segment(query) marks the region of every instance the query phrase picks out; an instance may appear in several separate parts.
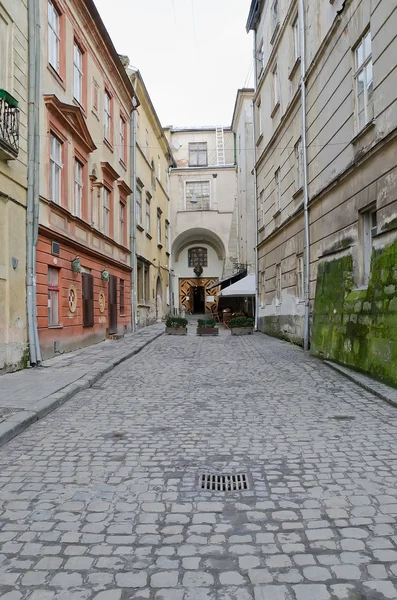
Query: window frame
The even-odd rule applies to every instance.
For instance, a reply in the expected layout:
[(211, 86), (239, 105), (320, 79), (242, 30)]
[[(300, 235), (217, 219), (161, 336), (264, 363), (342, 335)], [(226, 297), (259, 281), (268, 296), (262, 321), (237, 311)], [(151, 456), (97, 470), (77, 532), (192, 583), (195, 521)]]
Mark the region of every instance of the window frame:
[(192, 257), (192, 253), (196, 251), (201, 251), (197, 254), (202, 254), (203, 260), (198, 262), (198, 264), (204, 268), (204, 267), (208, 267), (208, 248), (207, 248), (203, 246), (193, 246), (195, 247), (188, 248), (188, 268), (193, 268), (198, 265), (196, 265)]
[(257, 143), (261, 142), (260, 141), (263, 137), (263, 127), (262, 110), (262, 106), (261, 97), (259, 97), (256, 103), (257, 112), (258, 118), (258, 132), (259, 134), (257, 139)]
[[(211, 179), (193, 179), (191, 180), (185, 180), (185, 187), (184, 191), (185, 201), (185, 210), (193, 212), (196, 211), (207, 211), (211, 210)], [(193, 204), (193, 208), (189, 207), (188, 209), (188, 198), (191, 196), (188, 196), (188, 186), (193, 185), (202, 184), (201, 185), (208, 183), (208, 195), (195, 196), (199, 198), (204, 199), (208, 198), (208, 203), (207, 205), (203, 199), (202, 201), (202, 208), (194, 207), (194, 203), (192, 203), (190, 199), (190, 205)], [(193, 198), (195, 195), (193, 191), (191, 198)]]
[(296, 143), (294, 147), (295, 163), (296, 173), (296, 177), (297, 191), (303, 187), (303, 153), (302, 138), (300, 137)]
[(137, 195), (135, 204), (136, 212), (136, 225), (140, 227), (144, 226), (143, 225), (143, 209), (142, 205), (143, 191), (143, 186), (138, 185), (137, 183), (136, 189), (136, 193)]
[[(47, 34), (48, 40), (47, 55), (48, 63), (55, 72), (60, 76), (61, 74), (61, 14), (57, 6), (51, 0), (47, 0)], [(50, 48), (51, 46), (51, 39), (55, 39), (55, 57), (51, 56)], [(54, 24), (50, 18), (50, 11), (52, 9), (52, 16), (56, 15), (56, 28), (54, 28)], [(56, 65), (53, 64), (52, 59), (55, 58)]]
[[(84, 172), (84, 166), (79, 159), (75, 157), (74, 162), (74, 215), (81, 219), (83, 218), (83, 204)], [(79, 181), (77, 180), (76, 169), (78, 166), (80, 169), (81, 178)], [(81, 196), (77, 199), (77, 193)]]
[(150, 235), (151, 229), (151, 197), (147, 191), (146, 195), (145, 204), (145, 228), (146, 234)]
[(83, 327), (94, 327), (94, 278), (91, 273), (83, 272), (82, 275), (82, 317)]
[(162, 231), (161, 233), (162, 226), (161, 219), (162, 213), (161, 209), (158, 208), (157, 211), (157, 245), (162, 247)]
[(276, 264), (275, 281), (276, 304), (279, 305), (281, 304), (282, 288), (282, 284), (281, 279), (282, 275), (281, 266), (281, 262)]
[(166, 252), (169, 256), (170, 252), (170, 226), (168, 222), (166, 220), (165, 225), (165, 246)]
[(104, 129), (103, 133), (105, 142), (112, 145), (112, 97), (110, 93), (106, 87), (105, 87), (103, 96), (104, 100), (104, 106), (103, 110), (104, 120)]
[[(63, 141), (52, 131), (50, 131), (50, 155), (49, 184), (49, 197), (51, 201), (60, 206), (62, 205), (63, 174), (62, 173), (64, 165), (63, 164)], [(52, 140), (56, 140), (59, 145), (59, 157), (54, 157), (53, 155)], [(57, 186), (58, 190), (59, 202), (54, 198), (54, 194), (55, 176), (57, 173), (59, 177)]]
[[(102, 217), (103, 215), (103, 234), (110, 238), (111, 230), (110, 232), (111, 224), (111, 212), (112, 194), (112, 190), (105, 185), (103, 188)], [(109, 200), (106, 203), (106, 197)]]
[(297, 297), (299, 301), (303, 301), (305, 296), (305, 292), (304, 269), (304, 261), (303, 254), (299, 254), (301, 255), (297, 255), (296, 274), (296, 291)]
[(299, 14), (297, 13), (294, 17), (291, 24), (293, 35), (293, 53), (294, 65), (301, 58), (300, 37), (300, 31)]
[(124, 246), (126, 246), (127, 240), (127, 234), (126, 236), (127, 231), (126, 227), (127, 223), (126, 216), (127, 213), (126, 208), (126, 199), (120, 196), (119, 203), (119, 243)]
[[(81, 47), (76, 40), (74, 40), (73, 55), (73, 96), (76, 101), (83, 107), (83, 100), (84, 92), (83, 94), (84, 78), (84, 70), (83, 66), (84, 62), (84, 52)], [(76, 72), (78, 76), (80, 96), (79, 98), (76, 94)], [(81, 63), (81, 64), (77, 66), (76, 59), (76, 49), (79, 54)]]
[[(208, 166), (208, 146), (207, 142), (189, 142), (188, 146), (189, 160), (189, 167), (203, 167)], [(200, 161), (200, 155), (204, 153), (204, 158), (205, 158), (204, 162)], [(200, 146), (205, 148), (199, 148)], [(194, 160), (191, 159), (194, 158)]]
[(273, 107), (272, 116), (280, 104), (280, 94), (278, 76), (278, 66), (277, 62), (273, 65), (272, 72), (272, 91)]
[(262, 229), (265, 225), (265, 216), (264, 203), (265, 205), (264, 196), (264, 190), (262, 189), (259, 194), (258, 208), (259, 212), (258, 220), (259, 222), (259, 229)]
[[(361, 131), (370, 123), (374, 120), (374, 98), (373, 73), (372, 50), (372, 39), (370, 30), (368, 27), (353, 48), (354, 74), (354, 87), (355, 109), (355, 115), (356, 127), (357, 133)], [(363, 110), (359, 111), (359, 94), (358, 90), (359, 76), (364, 73), (364, 83), (362, 92), (363, 96)], [(364, 53), (362, 62), (359, 65), (357, 53), (360, 47), (362, 47), (365, 53), (365, 42), (369, 35), (370, 52), (366, 55)], [(368, 102), (368, 92), (367, 69), (371, 65), (371, 77), (372, 91), (371, 100)], [(364, 121), (362, 125), (360, 125), (360, 115), (364, 112)]]
[(278, 167), (275, 172), (274, 176), (275, 182), (275, 186), (276, 198), (275, 205), (276, 213), (281, 211), (281, 171), (280, 167)]
[(125, 316), (125, 280), (120, 278), (119, 279), (119, 312), (120, 316)]
[[(60, 318), (59, 301), (60, 297), (59, 293), (60, 289), (59, 285), (60, 269), (49, 265), (47, 272), (47, 285), (48, 307), (47, 314), (48, 322), (47, 320), (48, 328), (60, 326)], [(56, 283), (50, 282), (51, 279), (50, 276), (51, 273), (56, 273)], [(54, 315), (54, 308), (56, 308), (56, 322), (50, 317)], [(55, 301), (52, 299), (55, 297)]]
[(120, 154), (120, 160), (124, 166), (126, 165), (127, 145), (127, 136), (126, 121), (123, 115), (120, 112), (119, 121), (119, 132)]

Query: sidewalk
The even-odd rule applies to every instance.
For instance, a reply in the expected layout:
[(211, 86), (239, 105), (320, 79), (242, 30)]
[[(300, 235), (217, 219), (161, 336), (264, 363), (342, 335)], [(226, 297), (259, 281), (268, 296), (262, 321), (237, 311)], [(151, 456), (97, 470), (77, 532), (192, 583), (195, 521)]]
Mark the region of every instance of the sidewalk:
[(148, 344), (164, 333), (164, 323), (159, 323), (126, 335), (122, 340), (108, 340), (73, 352), (60, 355), (44, 362), (38, 367), (0, 376), (0, 446), (18, 434), (32, 423), (43, 417), (80, 391), (90, 387), (102, 376), (108, 372), (121, 362), (136, 354)]

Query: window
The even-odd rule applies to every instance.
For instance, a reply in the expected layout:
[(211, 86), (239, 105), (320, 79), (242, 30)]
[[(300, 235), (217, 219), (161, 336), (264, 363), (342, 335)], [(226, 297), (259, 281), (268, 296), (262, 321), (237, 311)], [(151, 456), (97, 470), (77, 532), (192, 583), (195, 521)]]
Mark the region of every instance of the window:
[(55, 71), (59, 74), (60, 70), (60, 16), (58, 12), (50, 0), (49, 0), (48, 5), (48, 60), (49, 64), (53, 67)]
[(207, 143), (189, 143), (189, 166), (207, 166), (208, 162), (207, 159)]
[(273, 69), (272, 73), (273, 81), (273, 105), (275, 109), (278, 106), (279, 102), (279, 97), (278, 76), (278, 69), (277, 64), (276, 64)]
[(356, 70), (355, 77), (356, 99), (357, 121), (358, 130), (360, 130), (369, 122), (374, 118), (373, 89), (372, 59), (371, 48), (371, 35), (369, 30), (360, 41), (355, 50), (355, 66)]
[(275, 173), (275, 182), (276, 202), (276, 211), (280, 211), (281, 209), (281, 189), (280, 172), (280, 168), (278, 168)]
[(292, 23), (293, 37), (294, 60), (295, 63), (300, 57), (300, 37), (299, 20), (298, 15), (297, 15)]
[(277, 303), (281, 303), (281, 265), (280, 263), (276, 265), (276, 301)]
[(265, 216), (264, 195), (264, 191), (262, 190), (259, 195), (259, 204), (258, 202), (259, 214), (258, 218), (259, 220), (259, 228), (263, 227), (265, 224)]
[(151, 164), (151, 185), (153, 189), (156, 189), (156, 177), (154, 161), (152, 159)]
[(259, 78), (261, 74), (265, 65), (264, 54), (264, 52), (263, 39), (262, 39), (259, 46), (257, 55), (257, 59), (259, 62), (258, 76)]
[(147, 129), (145, 129), (145, 155), (146, 159), (149, 159), (149, 133)]
[(149, 269), (149, 265), (145, 265), (144, 270), (144, 295), (145, 293), (144, 299), (146, 302), (150, 301), (150, 286)]
[(48, 326), (59, 326), (59, 273), (58, 269), (52, 267), (48, 267)]
[(367, 285), (369, 281), (373, 238), (377, 232), (377, 215), (375, 207), (372, 207), (361, 214), (362, 222), (362, 281), (364, 285)]
[(126, 222), (125, 218), (126, 210), (126, 206), (124, 202), (120, 200), (119, 205), (119, 240), (122, 245), (126, 245)]
[(142, 225), (142, 191), (141, 187), (137, 186), (136, 189), (136, 221), (137, 225)]
[(208, 266), (208, 252), (207, 248), (203, 247), (196, 247), (188, 249), (188, 267), (192, 268), (197, 266), (206, 267)]
[(77, 217), (82, 218), (82, 210), (83, 188), (83, 167), (81, 163), (76, 159), (75, 160), (74, 186), (74, 212)]
[(93, 283), (94, 281), (93, 275), (89, 273), (82, 273), (82, 288), (83, 310), (83, 327), (92, 327), (94, 324), (94, 287)]
[(74, 46), (74, 98), (82, 105), (82, 99), (83, 77), (83, 53), (75, 41)]
[(93, 77), (92, 82), (92, 109), (94, 113), (98, 116), (99, 108), (99, 85), (95, 79)]
[(125, 128), (126, 126), (125, 121), (121, 115), (119, 125), (120, 130), (119, 134), (120, 140), (119, 139), (120, 147), (120, 158), (125, 164), (126, 160), (126, 137)]
[(277, 28), (277, 27), (279, 24), (279, 9), (278, 0), (274, 0), (272, 8), (272, 19), (273, 33)]
[(157, 177), (160, 182), (161, 182), (161, 167), (160, 156), (158, 156), (158, 172)]
[(146, 232), (150, 234), (151, 226), (150, 210), (151, 206), (151, 201), (149, 196), (147, 194), (146, 201)]
[(295, 146), (295, 153), (296, 171), (296, 175), (297, 189), (299, 190), (303, 185), (303, 156), (302, 139), (300, 138)]
[(263, 134), (263, 126), (262, 117), (261, 102), (261, 98), (259, 98), (257, 102), (257, 108), (258, 128), (258, 140)]
[(169, 229), (169, 225), (167, 222), (165, 225), (165, 245), (166, 251), (169, 255), (170, 253), (170, 246)]
[(201, 210), (210, 210), (210, 180), (204, 181), (193, 181), (186, 182), (186, 210), (194, 211)]
[(137, 267), (137, 293), (138, 295), (137, 299), (139, 303), (143, 302), (144, 299), (143, 294), (144, 287), (143, 282), (144, 272), (142, 264), (138, 262)]
[(62, 144), (58, 138), (52, 134), (50, 134), (50, 200), (57, 204), (61, 204), (61, 185), (62, 161)]
[(104, 96), (104, 137), (109, 143), (111, 140), (111, 98), (107, 91), (105, 91)]
[(160, 245), (162, 244), (161, 227), (161, 210), (158, 209), (157, 214), (157, 244)]
[(303, 256), (301, 255), (297, 257), (297, 295), (300, 300), (304, 300), (304, 265)]
[(103, 231), (105, 235), (110, 236), (110, 211), (111, 193), (108, 189), (104, 187), (103, 190)]
[(125, 290), (124, 283), (125, 283), (123, 279), (120, 279), (120, 298), (119, 302), (120, 310), (120, 315), (124, 315), (125, 313)]

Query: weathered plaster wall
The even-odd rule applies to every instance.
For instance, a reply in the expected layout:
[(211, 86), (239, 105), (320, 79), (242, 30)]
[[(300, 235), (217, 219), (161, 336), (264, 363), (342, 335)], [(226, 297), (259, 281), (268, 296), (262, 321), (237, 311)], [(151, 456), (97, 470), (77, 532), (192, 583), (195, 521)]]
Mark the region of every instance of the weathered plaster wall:
[(383, 248), (374, 249), (372, 254), (370, 279), (367, 289), (355, 289), (352, 255), (348, 255), (321, 263), (318, 268), (317, 286), (314, 310), (312, 345), (312, 354), (336, 361), (369, 373), (383, 380), (397, 384), (397, 240)]

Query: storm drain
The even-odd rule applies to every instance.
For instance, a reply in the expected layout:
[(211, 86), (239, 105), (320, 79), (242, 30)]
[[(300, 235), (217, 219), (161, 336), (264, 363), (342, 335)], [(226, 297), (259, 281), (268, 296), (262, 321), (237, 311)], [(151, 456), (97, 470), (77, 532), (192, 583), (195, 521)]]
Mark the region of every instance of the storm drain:
[(338, 415), (334, 415), (332, 418), (332, 419), (340, 421), (344, 421), (355, 420), (355, 416), (349, 415), (345, 415), (342, 414)]
[(231, 474), (215, 474), (205, 473), (200, 475), (200, 488), (209, 491), (219, 491), (223, 492), (240, 491), (249, 490), (249, 481), (247, 475), (243, 473), (230, 475)]

